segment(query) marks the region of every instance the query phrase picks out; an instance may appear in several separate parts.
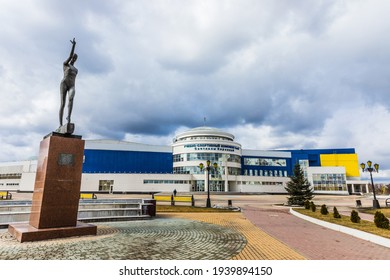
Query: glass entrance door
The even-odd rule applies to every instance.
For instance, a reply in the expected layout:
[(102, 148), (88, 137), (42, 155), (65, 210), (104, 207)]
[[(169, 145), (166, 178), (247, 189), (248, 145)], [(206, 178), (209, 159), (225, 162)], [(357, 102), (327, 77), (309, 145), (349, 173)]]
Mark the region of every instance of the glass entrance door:
[(225, 183), (224, 181), (219, 181), (221, 180), (215, 181), (211, 180), (210, 183), (210, 191), (219, 192), (224, 192), (225, 188), (224, 189)]

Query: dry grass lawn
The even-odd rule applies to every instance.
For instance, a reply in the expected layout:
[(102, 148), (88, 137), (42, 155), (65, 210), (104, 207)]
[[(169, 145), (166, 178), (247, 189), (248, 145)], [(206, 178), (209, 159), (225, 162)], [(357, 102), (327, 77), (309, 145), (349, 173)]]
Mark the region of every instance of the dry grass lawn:
[[(358, 223), (354, 223), (350, 221), (350, 216), (341, 215), (341, 218), (338, 219), (333, 217), (333, 213), (331, 212), (326, 215), (322, 215), (318, 209), (315, 213), (310, 210), (298, 208), (294, 208), (295, 211), (300, 213), (317, 219), (336, 224), (352, 228), (370, 233), (381, 236), (386, 238), (390, 238), (390, 230), (386, 229), (377, 228), (375, 223), (363, 220)], [(376, 212), (374, 211), (373, 215)]]

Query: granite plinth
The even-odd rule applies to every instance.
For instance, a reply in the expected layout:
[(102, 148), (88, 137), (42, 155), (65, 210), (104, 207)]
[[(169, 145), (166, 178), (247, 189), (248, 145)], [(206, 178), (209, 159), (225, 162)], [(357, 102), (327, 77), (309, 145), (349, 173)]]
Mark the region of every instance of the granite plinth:
[(52, 136), (56, 136), (70, 138), (82, 139), (82, 136), (78, 135), (70, 134), (59, 133), (59, 132), (54, 131), (50, 133), (43, 137), (43, 139), (45, 139)]
[(77, 222), (76, 226), (72, 227), (62, 227), (52, 228), (38, 229), (26, 223), (20, 224), (9, 225), (8, 230), (19, 242), (24, 242), (46, 240), (51, 239), (71, 237), (77, 236), (92, 235), (97, 235), (97, 226), (85, 223)]
[(76, 226), (80, 193), (83, 157), (84, 153), (84, 140), (76, 138), (64, 137), (57, 135), (51, 135), (41, 141), (33, 197), (29, 224), (39, 229), (45, 228), (66, 227)]
[(74, 236), (96, 234), (97, 226), (77, 222), (80, 195), (80, 191), (84, 150), (84, 140), (79, 136), (61, 134), (54, 132), (47, 136), (41, 141), (32, 203), (29, 224), (18, 224), (9, 226), (8, 231), (21, 242), (26, 241), (32, 241)]

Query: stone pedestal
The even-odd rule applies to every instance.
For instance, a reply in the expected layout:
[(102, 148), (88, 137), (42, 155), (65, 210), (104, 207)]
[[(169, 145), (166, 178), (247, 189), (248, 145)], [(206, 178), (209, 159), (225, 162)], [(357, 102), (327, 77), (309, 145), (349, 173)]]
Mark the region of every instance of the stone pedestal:
[(63, 134), (53, 132), (44, 138), (41, 142), (34, 190), (29, 224), (9, 225), (9, 232), (15, 236), (20, 242), (40, 240), (81, 235), (95, 235), (97, 230), (96, 226), (84, 224), (77, 221), (84, 150), (84, 140), (79, 136)]
[(73, 236), (96, 235), (97, 227), (94, 225), (78, 222), (75, 227), (62, 227), (52, 228), (38, 229), (34, 227), (29, 224), (19, 224), (9, 225), (8, 231), (20, 242), (24, 242), (44, 240), (50, 239), (71, 237)]

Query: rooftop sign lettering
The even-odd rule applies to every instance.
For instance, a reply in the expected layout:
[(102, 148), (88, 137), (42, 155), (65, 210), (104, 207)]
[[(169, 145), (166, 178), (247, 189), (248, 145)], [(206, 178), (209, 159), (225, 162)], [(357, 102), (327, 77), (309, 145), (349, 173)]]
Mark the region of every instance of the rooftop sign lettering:
[(217, 144), (188, 144), (184, 145), (184, 148), (191, 148), (197, 150), (201, 150), (220, 151), (232, 151), (230, 152), (239, 151), (240, 149), (240, 147), (231, 145)]

